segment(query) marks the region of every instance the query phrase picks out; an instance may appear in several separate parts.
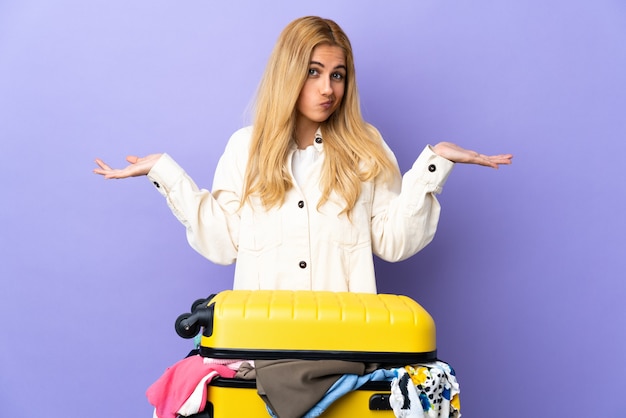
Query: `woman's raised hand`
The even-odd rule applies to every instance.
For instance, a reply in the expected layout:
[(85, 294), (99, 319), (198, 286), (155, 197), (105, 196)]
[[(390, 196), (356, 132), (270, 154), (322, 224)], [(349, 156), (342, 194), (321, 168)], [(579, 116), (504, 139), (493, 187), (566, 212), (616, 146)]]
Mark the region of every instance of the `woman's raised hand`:
[(453, 162), (458, 163), (475, 164), (494, 168), (498, 169), (500, 165), (508, 165), (512, 163), (513, 154), (485, 155), (471, 150), (467, 150), (459, 146), (449, 142), (441, 142), (434, 146), (433, 150), (436, 154)]
[(125, 159), (131, 164), (126, 167), (121, 169), (114, 169), (109, 166), (100, 159), (96, 159), (95, 161), (99, 168), (95, 168), (92, 172), (103, 176), (107, 179), (119, 179), (147, 175), (152, 168), (159, 159), (162, 154), (152, 154), (145, 157), (129, 156)]

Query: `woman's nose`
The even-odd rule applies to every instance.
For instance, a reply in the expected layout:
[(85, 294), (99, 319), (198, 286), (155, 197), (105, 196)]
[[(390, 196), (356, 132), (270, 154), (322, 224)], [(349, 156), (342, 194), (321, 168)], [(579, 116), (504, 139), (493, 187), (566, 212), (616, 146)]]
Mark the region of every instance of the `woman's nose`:
[(323, 95), (329, 95), (333, 93), (332, 87), (331, 80), (326, 78), (321, 78), (320, 93)]

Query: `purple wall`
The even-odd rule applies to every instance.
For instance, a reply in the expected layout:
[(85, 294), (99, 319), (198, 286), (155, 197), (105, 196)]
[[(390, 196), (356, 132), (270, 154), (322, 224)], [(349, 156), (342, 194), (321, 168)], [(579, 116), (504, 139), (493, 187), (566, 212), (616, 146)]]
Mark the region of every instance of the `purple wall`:
[(460, 379), (464, 417), (624, 416), (622, 372), (626, 369), (624, 237), (626, 233), (623, 159), (626, 152), (626, 6), (618, 0), (577, 1), (396, 1), (393, 7), (372, 1), (319, 1), (307, 7), (298, 2), (275, 2), (153, 1), (0, 1), (0, 172), (2, 183), (0, 250), (0, 398), (3, 417), (123, 416), (150, 417), (152, 411), (144, 396), (146, 388), (189, 349), (189, 342), (176, 337), (172, 321), (197, 298), (230, 287), (233, 270), (206, 262), (187, 245), (183, 230), (148, 180), (105, 181), (91, 173), (95, 156), (120, 166), (126, 153), (170, 152), (203, 187), (210, 187), (214, 168), (229, 135), (247, 121), (246, 111), (270, 51), (281, 28), (295, 17), (312, 13), (336, 19), (351, 36), (357, 60), (364, 113), (384, 134), (406, 171), (425, 143), (448, 140), (489, 153), (513, 152), (515, 163), (498, 171), (457, 165), (441, 198), (443, 213), (436, 241), (418, 255), (400, 264), (377, 263), (380, 291), (408, 294), (422, 303), (437, 320), (439, 355), (456, 367)]

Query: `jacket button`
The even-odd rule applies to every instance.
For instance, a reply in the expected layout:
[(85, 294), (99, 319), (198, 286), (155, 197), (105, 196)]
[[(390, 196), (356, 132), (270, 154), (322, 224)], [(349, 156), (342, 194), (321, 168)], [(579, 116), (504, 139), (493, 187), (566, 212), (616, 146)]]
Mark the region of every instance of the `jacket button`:
[(307, 267), (307, 263), (304, 261), (300, 261), (299, 263), (299, 267), (303, 269)]
[(153, 182), (153, 183), (156, 188), (160, 188), (160, 184), (156, 181)]
[(318, 136), (318, 137), (315, 138), (315, 142), (318, 144), (320, 144), (324, 141), (323, 140), (322, 138)]
[(430, 164), (432, 165), (429, 165), (428, 170), (431, 172), (435, 172), (436, 170), (436, 166), (434, 164)]
[(304, 206), (304, 200), (303, 202), (302, 200), (298, 202), (298, 206), (299, 208), (303, 208)]

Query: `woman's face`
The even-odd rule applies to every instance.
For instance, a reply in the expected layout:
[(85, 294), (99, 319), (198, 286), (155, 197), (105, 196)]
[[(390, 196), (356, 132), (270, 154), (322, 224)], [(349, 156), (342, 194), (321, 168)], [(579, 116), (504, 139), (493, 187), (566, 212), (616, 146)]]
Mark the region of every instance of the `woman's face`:
[(344, 95), (346, 72), (345, 55), (341, 47), (322, 44), (314, 48), (311, 57), (307, 78), (299, 96), (296, 106), (298, 114), (298, 123), (317, 124), (326, 121), (339, 106)]

